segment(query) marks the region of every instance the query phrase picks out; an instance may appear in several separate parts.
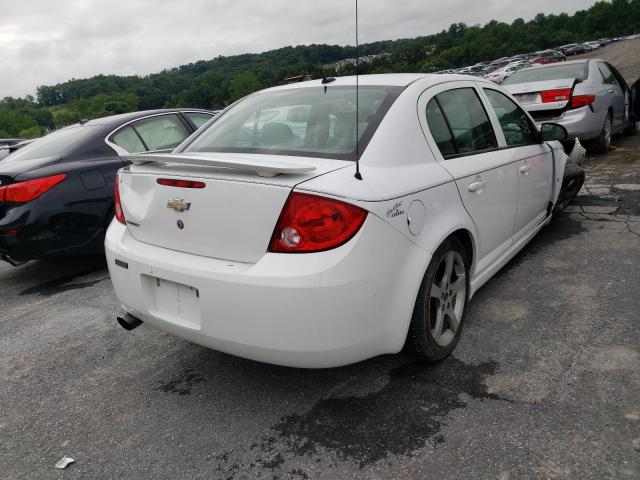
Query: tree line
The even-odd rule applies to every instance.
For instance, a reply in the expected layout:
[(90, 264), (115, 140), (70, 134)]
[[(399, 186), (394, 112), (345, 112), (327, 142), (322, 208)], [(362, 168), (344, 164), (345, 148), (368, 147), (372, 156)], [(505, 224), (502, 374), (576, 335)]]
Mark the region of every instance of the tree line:
[[(355, 46), (315, 45), (287, 47), (258, 54), (247, 54), (223, 57), (192, 63), (146, 76), (98, 75), (88, 79), (74, 79), (51, 86), (44, 85), (37, 88), (37, 97), (28, 96), (23, 99), (5, 98), (0, 101), (0, 137), (34, 137), (80, 120), (133, 111), (169, 107), (194, 107), (219, 109), (258, 89), (281, 84), (284, 78), (304, 74), (319, 78), (323, 75), (349, 75), (355, 73), (355, 67), (348, 65), (336, 72), (325, 67), (342, 59), (356, 57)], [(572, 14), (539, 14), (529, 21), (519, 18), (510, 23), (492, 21), (482, 26), (457, 23), (438, 33), (414, 38), (374, 42), (360, 46), (360, 55), (391, 54), (360, 65), (359, 73), (419, 72), (440, 68), (460, 67), (481, 61), (554, 47), (563, 44), (640, 32), (640, 0), (597, 1), (591, 8)]]

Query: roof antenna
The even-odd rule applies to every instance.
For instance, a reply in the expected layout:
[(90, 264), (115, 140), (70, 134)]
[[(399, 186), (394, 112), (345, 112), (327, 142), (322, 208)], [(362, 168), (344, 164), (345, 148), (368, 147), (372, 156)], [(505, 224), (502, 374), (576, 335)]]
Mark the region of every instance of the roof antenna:
[(356, 61), (355, 65), (356, 69), (356, 114), (355, 123), (356, 145), (356, 169), (355, 178), (359, 180), (363, 180), (359, 167), (359, 94), (359, 52), (358, 29), (358, 0), (355, 0), (355, 25), (356, 47)]

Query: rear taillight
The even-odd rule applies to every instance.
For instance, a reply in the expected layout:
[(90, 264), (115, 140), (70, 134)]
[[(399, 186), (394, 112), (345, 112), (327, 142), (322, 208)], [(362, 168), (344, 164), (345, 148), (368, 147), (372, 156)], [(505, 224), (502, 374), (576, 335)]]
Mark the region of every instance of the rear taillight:
[(368, 212), (360, 207), (334, 199), (299, 193), (292, 193), (288, 199), (279, 218), (270, 243), (269, 251), (277, 253), (305, 253), (322, 251), (335, 248), (347, 242), (359, 231), (367, 216)]
[(578, 108), (590, 105), (594, 103), (596, 99), (596, 95), (574, 95), (571, 99), (571, 108)]
[(126, 224), (126, 220), (123, 212), (120, 195), (119, 188), (119, 182), (120, 178), (119, 175), (116, 175), (115, 187), (114, 192), (114, 205), (115, 217), (117, 221), (123, 224)]
[(0, 188), (0, 202), (19, 203), (25, 203), (34, 200), (61, 182), (66, 178), (66, 173), (52, 176), (11, 184)]
[(157, 183), (164, 186), (183, 188), (202, 189), (206, 186), (204, 182), (196, 181), (184, 180), (161, 178), (157, 179)]
[(572, 90), (570, 89), (554, 89), (540, 92), (542, 103), (550, 103), (554, 102), (567, 101), (571, 98)]

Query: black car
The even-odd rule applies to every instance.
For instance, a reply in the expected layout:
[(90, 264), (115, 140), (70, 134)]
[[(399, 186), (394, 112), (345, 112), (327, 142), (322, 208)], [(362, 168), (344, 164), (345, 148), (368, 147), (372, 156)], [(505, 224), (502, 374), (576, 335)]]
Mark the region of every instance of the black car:
[(587, 53), (588, 49), (585, 45), (579, 44), (574, 46), (573, 46), (565, 50), (564, 53), (566, 56), (570, 56), (580, 54)]
[(113, 216), (114, 182), (117, 170), (128, 164), (119, 155), (149, 151), (170, 151), (213, 117), (214, 112), (194, 109), (166, 109), (124, 114), (86, 121), (56, 131), (34, 142), (0, 161), (0, 257), (13, 265), (24, 261), (59, 256), (103, 253), (104, 234)]

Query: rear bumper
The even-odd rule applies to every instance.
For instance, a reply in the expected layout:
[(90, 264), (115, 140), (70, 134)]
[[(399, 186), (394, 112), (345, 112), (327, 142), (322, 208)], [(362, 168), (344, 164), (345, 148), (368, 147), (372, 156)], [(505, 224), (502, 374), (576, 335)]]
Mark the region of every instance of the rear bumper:
[(577, 138), (582, 141), (593, 139), (597, 137), (602, 131), (607, 113), (606, 110), (594, 112), (588, 106), (564, 111), (560, 116), (535, 120), (539, 128), (542, 123), (549, 122), (558, 123), (566, 128), (568, 133), (568, 140), (573, 140)]
[(4, 215), (0, 219), (0, 256), (7, 256), (18, 262), (46, 258), (69, 255), (100, 254), (103, 250), (103, 241), (104, 229), (101, 224), (99, 215), (94, 216), (71, 211), (63, 206), (53, 205), (43, 197), (26, 204), (14, 206), (4, 211)]
[(371, 213), (360, 231), (349, 243), (331, 251), (312, 254), (266, 254), (255, 264), (233, 262), (184, 253), (142, 243), (132, 237), (123, 225), (113, 222), (107, 233), (105, 244), (108, 264), (116, 294), (124, 309), (142, 320), (167, 332), (204, 346), (254, 360), (296, 367), (321, 368), (344, 365), (382, 354), (398, 352), (403, 346), (418, 288), (428, 261), (428, 254)]

